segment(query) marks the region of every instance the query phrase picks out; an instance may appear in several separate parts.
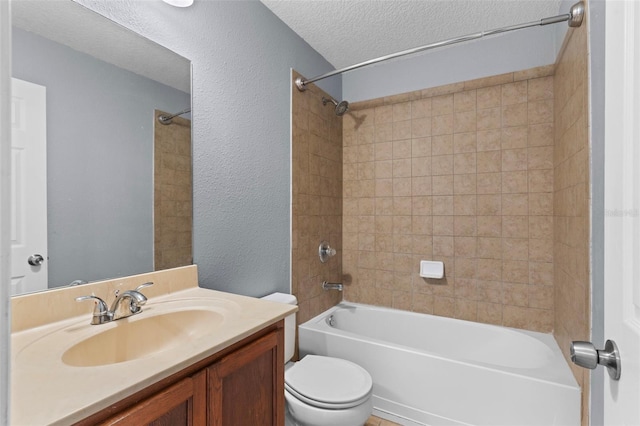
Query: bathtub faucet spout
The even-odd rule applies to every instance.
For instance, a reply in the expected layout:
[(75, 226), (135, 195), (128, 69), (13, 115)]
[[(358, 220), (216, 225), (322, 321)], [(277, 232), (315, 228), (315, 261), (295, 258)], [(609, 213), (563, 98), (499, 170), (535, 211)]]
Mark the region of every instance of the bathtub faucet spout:
[(341, 283), (330, 283), (326, 281), (325, 280), (322, 284), (322, 286), (325, 291), (330, 290), (334, 290), (343, 291), (343, 284)]

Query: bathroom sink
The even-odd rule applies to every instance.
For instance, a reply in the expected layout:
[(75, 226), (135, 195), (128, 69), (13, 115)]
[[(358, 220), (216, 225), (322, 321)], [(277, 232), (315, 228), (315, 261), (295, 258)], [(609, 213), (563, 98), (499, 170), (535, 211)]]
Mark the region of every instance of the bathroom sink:
[[(123, 320), (115, 321), (106, 325), (107, 329), (91, 336), (77, 343), (63, 353), (62, 360), (67, 366), (84, 367), (108, 365), (134, 360), (151, 356), (156, 353), (174, 348), (210, 333), (221, 325), (224, 321), (225, 316), (217, 311), (202, 309), (190, 309), (186, 310), (172, 311), (145, 317), (144, 312), (138, 316), (133, 316)], [(102, 326), (92, 326), (97, 328)]]

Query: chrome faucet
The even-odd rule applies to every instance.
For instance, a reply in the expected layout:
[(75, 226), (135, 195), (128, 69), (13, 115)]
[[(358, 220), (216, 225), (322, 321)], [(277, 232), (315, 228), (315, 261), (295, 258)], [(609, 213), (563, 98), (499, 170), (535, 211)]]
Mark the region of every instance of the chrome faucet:
[[(127, 290), (115, 298), (112, 304), (110, 311), (112, 316), (111, 320), (113, 321), (133, 315), (141, 312), (142, 308), (141, 307), (146, 303), (147, 299), (143, 294), (136, 290)], [(124, 300), (128, 300), (128, 305)]]
[[(81, 296), (74, 299), (77, 301), (94, 300), (96, 301), (91, 322), (92, 325), (102, 324), (131, 316), (142, 312), (142, 306), (147, 302), (147, 298), (139, 291), (143, 288), (153, 285), (153, 282), (148, 282), (139, 286), (134, 290), (129, 290), (125, 291), (121, 294), (116, 294), (116, 297), (112, 304), (111, 310), (107, 308), (107, 304), (100, 298), (96, 296)], [(123, 303), (126, 299), (129, 303)]]

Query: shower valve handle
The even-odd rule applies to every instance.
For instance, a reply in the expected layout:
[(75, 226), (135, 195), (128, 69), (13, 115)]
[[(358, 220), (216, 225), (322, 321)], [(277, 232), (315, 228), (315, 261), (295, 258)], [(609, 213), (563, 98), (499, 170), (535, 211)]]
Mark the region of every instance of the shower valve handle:
[(330, 247), (329, 243), (326, 241), (322, 241), (320, 244), (318, 251), (319, 257), (320, 257), (320, 261), (323, 263), (327, 262), (329, 258), (335, 256), (336, 254), (336, 250)]

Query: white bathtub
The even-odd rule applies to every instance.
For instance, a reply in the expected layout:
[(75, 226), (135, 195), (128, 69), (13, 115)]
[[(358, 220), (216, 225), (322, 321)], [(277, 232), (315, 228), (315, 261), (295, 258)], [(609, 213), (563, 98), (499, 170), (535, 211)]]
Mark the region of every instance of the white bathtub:
[(551, 335), (403, 311), (344, 302), (299, 326), (300, 357), (309, 354), (326, 355), (350, 360), (369, 370), (374, 382), (374, 414), (407, 425), (533, 425), (580, 425), (580, 390), (554, 339)]

